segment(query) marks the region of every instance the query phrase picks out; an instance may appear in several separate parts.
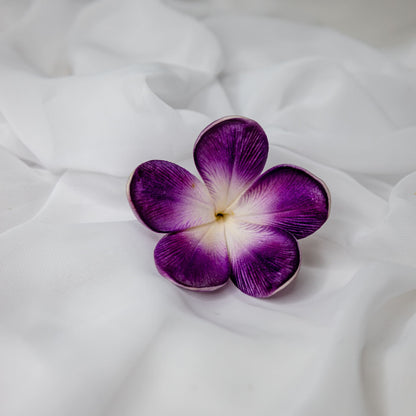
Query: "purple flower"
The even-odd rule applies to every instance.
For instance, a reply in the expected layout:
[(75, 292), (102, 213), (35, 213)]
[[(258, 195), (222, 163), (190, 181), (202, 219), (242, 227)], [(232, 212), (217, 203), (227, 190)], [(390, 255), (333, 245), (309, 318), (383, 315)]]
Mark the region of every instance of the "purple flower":
[(255, 121), (241, 117), (227, 117), (215, 121), (203, 130), (197, 140), (194, 149), (194, 161), (203, 182), (182, 167), (168, 161), (152, 160), (139, 165), (132, 174), (128, 187), (128, 197), (134, 213), (153, 231), (167, 233), (158, 243), (154, 252), (155, 263), (160, 273), (179, 286), (194, 290), (214, 290), (226, 284), (229, 279), (243, 292), (253, 297), (269, 297), (292, 281), (299, 270), (300, 256), (297, 239), (304, 238), (319, 229), (328, 217), (330, 201), (328, 191), (324, 183), (308, 172), (296, 166), (284, 165), (276, 166), (261, 174), (266, 162), (268, 151), (268, 142), (265, 132)]

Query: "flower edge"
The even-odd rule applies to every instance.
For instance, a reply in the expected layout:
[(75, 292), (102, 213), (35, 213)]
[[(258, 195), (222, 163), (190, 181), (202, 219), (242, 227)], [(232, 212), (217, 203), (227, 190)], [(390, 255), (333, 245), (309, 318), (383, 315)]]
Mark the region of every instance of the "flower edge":
[[(239, 115), (228, 115), (230, 116), (225, 116), (212, 122), (205, 127), (199, 134), (195, 142), (193, 149), (193, 154), (195, 154), (195, 151), (198, 144), (203, 135), (210, 129), (216, 125), (224, 121), (232, 119), (240, 119), (245, 120), (256, 123), (257, 124), (264, 130), (257, 121), (248, 117), (243, 116)], [(267, 140), (268, 142), (268, 137)]]

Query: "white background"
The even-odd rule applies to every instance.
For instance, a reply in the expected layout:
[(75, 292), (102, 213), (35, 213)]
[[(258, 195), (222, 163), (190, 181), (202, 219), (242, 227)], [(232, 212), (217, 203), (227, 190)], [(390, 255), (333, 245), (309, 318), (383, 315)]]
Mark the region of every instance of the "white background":
[[(416, 399), (416, 3), (412, 0), (225, 1), (51, 0), (1, 0), (0, 9), (0, 415), (4, 416), (214, 416), (218, 415), (301, 416), (414, 416)], [(158, 275), (153, 262), (153, 248), (160, 237), (135, 220), (125, 197), (126, 178), (137, 165), (151, 158), (171, 160), (193, 170), (192, 148), (199, 131), (216, 118), (235, 113), (256, 119), (265, 129), (271, 144), (268, 166), (294, 162), (325, 180), (332, 194), (332, 217), (317, 233), (301, 242), (302, 269), (294, 284), (267, 301), (244, 296), (231, 284), (219, 292), (205, 294), (183, 291)]]

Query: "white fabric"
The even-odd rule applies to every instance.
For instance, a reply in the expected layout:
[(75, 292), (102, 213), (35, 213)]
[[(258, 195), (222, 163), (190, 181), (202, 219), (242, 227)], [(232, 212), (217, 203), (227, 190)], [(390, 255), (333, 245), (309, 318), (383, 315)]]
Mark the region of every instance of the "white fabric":
[[(309, 416), (414, 415), (416, 372), (416, 6), (413, 0), (355, 1), (242, 1), (32, 0), (0, 1), (0, 412), (3, 416), (142, 416), (211, 415)], [(124, 193), (129, 173), (141, 162), (154, 158), (171, 160), (193, 170), (192, 146), (200, 130), (216, 118), (237, 113), (255, 119), (264, 127), (271, 144), (268, 166), (294, 162), (325, 180), (332, 194), (332, 211), (328, 223), (314, 235), (301, 241), (302, 267), (296, 282), (270, 300), (257, 300), (244, 295), (231, 285), (216, 293), (195, 293), (175, 287), (156, 272), (152, 251), (159, 237), (135, 220)]]

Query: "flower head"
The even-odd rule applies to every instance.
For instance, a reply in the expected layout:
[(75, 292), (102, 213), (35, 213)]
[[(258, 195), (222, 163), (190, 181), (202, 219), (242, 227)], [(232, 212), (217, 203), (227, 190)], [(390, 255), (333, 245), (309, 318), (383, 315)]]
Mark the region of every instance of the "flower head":
[(212, 123), (201, 132), (194, 147), (194, 162), (203, 182), (183, 168), (171, 162), (160, 160), (152, 160), (139, 165), (133, 173), (128, 186), (128, 197), (134, 213), (153, 231), (167, 233), (157, 244), (154, 255), (156, 265), (160, 273), (181, 287), (196, 290), (214, 290), (226, 284), (229, 279), (243, 292), (254, 297), (269, 297), (294, 279), (299, 269), (300, 257), (297, 239), (306, 237), (321, 227), (328, 217), (329, 209), (329, 194), (324, 183), (305, 170), (292, 165), (278, 165), (261, 174), (266, 162), (268, 151), (268, 142), (265, 132), (255, 121), (241, 117), (226, 117)]

